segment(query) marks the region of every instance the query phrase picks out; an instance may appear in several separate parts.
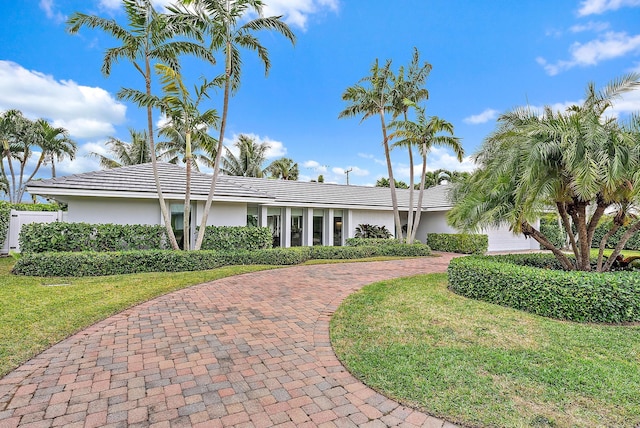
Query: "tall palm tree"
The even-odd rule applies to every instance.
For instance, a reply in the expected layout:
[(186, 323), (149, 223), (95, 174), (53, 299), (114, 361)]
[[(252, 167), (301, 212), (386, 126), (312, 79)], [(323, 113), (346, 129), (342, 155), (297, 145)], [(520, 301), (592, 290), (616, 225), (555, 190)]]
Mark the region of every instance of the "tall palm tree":
[[(215, 61), (210, 51), (198, 43), (179, 37), (186, 36), (201, 40), (201, 35), (194, 26), (184, 24), (184, 16), (179, 14), (169, 15), (158, 13), (153, 6), (152, 0), (122, 0), (127, 20), (127, 27), (122, 26), (114, 20), (76, 12), (67, 20), (67, 29), (73, 35), (83, 27), (101, 30), (120, 41), (121, 45), (106, 50), (101, 71), (106, 76), (110, 76), (112, 64), (122, 59), (128, 60), (144, 79), (146, 94), (151, 96), (152, 74), (152, 62), (158, 60), (170, 65), (174, 70), (179, 70), (178, 55), (187, 53), (214, 63)], [(147, 118), (149, 149), (160, 207), (171, 246), (175, 249), (179, 248), (170, 222), (170, 218), (163, 194), (158, 173), (154, 135), (152, 106), (147, 106)]]
[[(408, 121), (408, 111), (412, 105), (417, 105), (421, 102), (427, 100), (429, 96), (429, 92), (424, 86), (432, 67), (427, 61), (420, 65), (419, 51), (414, 47), (414, 53), (410, 64), (407, 70), (407, 76), (405, 77), (404, 67), (400, 67), (398, 73), (394, 78), (393, 87), (391, 91), (394, 110), (393, 115), (395, 120), (398, 116), (402, 115), (404, 121)], [(412, 144), (406, 144), (409, 156), (409, 187), (410, 191), (409, 198), (409, 212), (407, 224), (407, 237), (411, 236), (413, 232), (413, 227), (414, 175), (413, 147)]]
[[(211, 46), (214, 51), (222, 50), (225, 60), (225, 69), (222, 77), (224, 82), (223, 107), (212, 180), (196, 242), (195, 249), (199, 249), (202, 243), (210, 209), (219, 173), (228, 114), (229, 98), (240, 87), (241, 67), (240, 48), (246, 49), (256, 52), (264, 64), (265, 68), (265, 75), (269, 72), (270, 62), (267, 49), (262, 45), (253, 33), (260, 30), (270, 30), (281, 34), (295, 44), (295, 36), (287, 24), (283, 22), (279, 16), (269, 17), (262, 17), (262, 10), (263, 2), (259, 0), (181, 0), (186, 5), (191, 5), (195, 16), (204, 16), (208, 18), (199, 21), (199, 28), (211, 37)], [(242, 21), (254, 12), (258, 17), (247, 21)]]
[(222, 165), (221, 172), (227, 175), (234, 176), (254, 177), (263, 178), (265, 171), (263, 164), (266, 159), (266, 153), (270, 146), (268, 143), (256, 143), (255, 139), (243, 134), (239, 136), (238, 141), (234, 144), (239, 151), (238, 157), (234, 155), (231, 150), (225, 147), (226, 155), (222, 160)]
[(298, 164), (289, 158), (284, 157), (279, 159), (274, 160), (267, 168), (267, 170), (270, 174), (270, 178), (295, 181), (298, 180), (299, 173), (299, 169)]
[(56, 158), (60, 160), (67, 156), (73, 161), (77, 150), (77, 144), (69, 137), (69, 133), (64, 127), (54, 127), (47, 121), (39, 118), (36, 122), (36, 128), (39, 132), (39, 140), (38, 145), (40, 146), (41, 152), (34, 170), (26, 182), (31, 181), (43, 163), (51, 162), (52, 172), (52, 177), (55, 177), (55, 162)]
[(123, 89), (118, 93), (119, 97), (132, 101), (141, 106), (158, 108), (169, 119), (172, 128), (185, 133), (184, 160), (186, 172), (186, 181), (184, 207), (184, 234), (183, 249), (190, 250), (189, 234), (190, 226), (191, 182), (192, 168), (194, 163), (191, 137), (194, 132), (199, 133), (216, 125), (219, 118), (215, 109), (200, 111), (200, 105), (202, 101), (208, 98), (208, 90), (220, 83), (203, 79), (202, 85), (194, 87), (194, 98), (187, 88), (180, 73), (170, 66), (159, 63), (154, 65), (162, 83), (163, 97), (150, 95), (145, 92), (129, 89)]
[[(451, 148), (457, 156), (458, 161), (462, 161), (464, 154), (459, 138), (453, 136), (454, 132), (453, 125), (449, 122), (435, 116), (427, 117), (423, 108), (421, 108), (414, 104), (417, 111), (417, 121), (400, 121), (393, 124), (393, 126), (396, 130), (392, 136), (400, 138), (393, 146), (416, 146), (418, 149), (422, 158), (422, 169), (417, 208), (415, 215), (415, 225), (419, 225), (422, 209), (422, 205), (425, 186), (427, 159), (428, 152), (435, 146), (443, 146)], [(411, 232), (407, 231), (407, 239), (408, 243), (413, 243), (417, 232), (417, 227), (414, 227)], [(410, 218), (414, 216), (413, 211), (413, 207), (411, 204), (410, 211)], [(443, 132), (450, 135), (442, 135)]]
[(402, 241), (401, 226), (393, 170), (390, 155), (389, 137), (387, 131), (386, 114), (394, 112), (393, 97), (391, 93), (393, 76), (391, 69), (391, 64), (389, 60), (380, 68), (377, 58), (370, 70), (370, 75), (362, 79), (355, 85), (347, 88), (341, 97), (350, 104), (339, 114), (339, 118), (352, 117), (362, 115), (361, 122), (368, 118), (378, 116), (380, 121), (383, 139), (382, 141), (384, 149), (389, 179), (396, 232), (396, 238)]
[[(610, 232), (627, 220), (631, 224), (604, 265), (602, 251), (610, 234), (600, 241), (601, 249), (596, 269), (600, 271), (608, 271), (629, 238), (640, 230), (640, 221), (634, 216), (640, 201), (640, 147), (637, 133), (609, 115), (607, 111), (621, 94), (640, 87), (640, 74), (633, 73), (614, 80), (598, 92), (592, 83), (587, 88), (585, 101), (570, 108), (565, 112), (555, 112), (548, 106), (542, 114), (527, 108), (520, 108), (502, 115), (497, 130), (486, 139), (475, 159), (480, 168), (453, 193), (455, 205), (448, 217), (453, 226), (469, 229), (492, 226), (507, 222), (512, 229), (536, 240), (545, 248), (551, 250), (565, 269), (591, 271), (590, 251), (596, 226), (607, 209), (616, 210), (616, 219)], [(575, 260), (571, 260), (544, 235), (533, 226), (533, 221), (550, 207), (555, 207), (567, 232)]]
[(137, 131), (133, 129), (129, 129), (131, 141), (130, 143), (121, 140), (111, 136), (105, 144), (110, 152), (113, 156), (109, 157), (96, 152), (89, 152), (87, 156), (98, 158), (101, 168), (108, 169), (116, 168), (124, 166), (141, 164), (151, 162), (151, 157), (149, 152), (148, 137), (146, 131)]

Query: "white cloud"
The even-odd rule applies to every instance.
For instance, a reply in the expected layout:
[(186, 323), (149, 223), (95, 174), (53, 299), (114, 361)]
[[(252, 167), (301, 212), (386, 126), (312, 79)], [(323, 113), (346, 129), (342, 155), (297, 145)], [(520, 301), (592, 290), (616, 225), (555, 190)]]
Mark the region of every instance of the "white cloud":
[(497, 110), (491, 109), (490, 108), (485, 110), (481, 113), (477, 115), (472, 115), (462, 120), (466, 123), (474, 125), (478, 124), (482, 124), (490, 121), (496, 119), (499, 113)]
[(570, 31), (574, 33), (589, 31), (601, 32), (607, 30), (611, 25), (607, 22), (590, 21), (585, 24), (578, 24), (570, 27)]
[(42, 117), (53, 121), (56, 126), (62, 126), (69, 130), (72, 137), (86, 138), (91, 137), (103, 137), (115, 132), (114, 125), (123, 123), (125, 119), (126, 106), (113, 98), (111, 94), (101, 88), (82, 86), (71, 80), (56, 80), (51, 76), (40, 72), (27, 70), (19, 65), (9, 61), (0, 61), (0, 110), (15, 109), (21, 110), (27, 117), (34, 118)]
[(64, 14), (56, 10), (53, 0), (41, 0), (39, 5), (41, 9), (46, 13), (47, 18), (52, 19), (54, 22), (59, 23), (65, 22), (67, 18)]
[(322, 165), (318, 162), (313, 160), (310, 160), (303, 163), (302, 166), (305, 168), (313, 169), (314, 171), (322, 173), (327, 172), (328, 168), (328, 166), (326, 165)]
[(261, 144), (265, 143), (269, 145), (269, 148), (266, 152), (266, 159), (280, 158), (287, 154), (287, 149), (282, 142), (271, 139), (268, 136), (262, 137), (256, 134), (250, 133), (242, 133), (240, 134), (235, 134), (229, 139), (225, 138), (225, 146), (235, 155), (239, 154), (237, 149), (234, 144), (237, 142), (240, 135), (245, 135), (254, 140), (257, 144)]
[(377, 159), (374, 155), (365, 153), (358, 153), (358, 156), (362, 158), (371, 160), (375, 163), (379, 165), (386, 166), (386, 162), (385, 160)]
[[(471, 172), (476, 169), (476, 164), (472, 161), (471, 156), (464, 157), (462, 163), (456, 158), (448, 148), (434, 147), (430, 151), (427, 157), (427, 171), (433, 171), (439, 169), (443, 169), (453, 171)], [(410, 175), (410, 167), (406, 164), (398, 164), (394, 166), (394, 175), (396, 179), (406, 181), (408, 184)], [(422, 164), (414, 164), (414, 183), (419, 183), (422, 168)]]
[(636, 113), (640, 112), (640, 90), (635, 90), (625, 94), (619, 99), (613, 102), (613, 106), (609, 112), (615, 117), (622, 115), (620, 114)]
[(310, 15), (327, 11), (338, 11), (339, 0), (269, 0), (268, 4), (266, 4), (263, 10), (263, 15), (268, 16), (283, 15), (284, 20), (289, 24), (300, 28), (304, 30), (306, 28), (308, 19)]
[(616, 10), (623, 7), (636, 7), (640, 6), (640, 0), (583, 0), (578, 11), (578, 16), (585, 16), (595, 14), (601, 14), (610, 10)]
[(628, 54), (632, 54), (640, 51), (640, 35), (631, 36), (624, 32), (608, 32), (599, 38), (583, 44), (576, 42), (570, 48), (571, 60), (561, 60), (552, 65), (543, 58), (539, 56), (536, 60), (545, 70), (548, 74), (552, 76), (576, 66), (592, 66), (597, 64), (602, 61), (620, 57)]

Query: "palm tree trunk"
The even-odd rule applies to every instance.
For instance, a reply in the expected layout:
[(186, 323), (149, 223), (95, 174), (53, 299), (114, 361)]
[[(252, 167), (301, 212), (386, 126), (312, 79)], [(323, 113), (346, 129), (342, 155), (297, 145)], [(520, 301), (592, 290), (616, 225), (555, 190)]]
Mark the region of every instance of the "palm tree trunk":
[[(414, 197), (414, 169), (412, 147), (410, 143), (408, 147), (410, 166), (409, 191), (410, 191), (409, 200), (409, 205), (407, 225), (407, 235), (406, 239), (408, 244), (412, 244), (414, 239), (415, 233), (413, 232), (414, 220), (414, 203), (413, 205)], [(405, 124), (408, 120), (407, 111), (405, 108), (404, 112), (404, 116)]]
[(51, 167), (52, 173), (52, 178), (56, 178), (55, 158), (52, 155), (52, 163)]
[(399, 214), (395, 183), (390, 156), (390, 148), (389, 150), (387, 131), (385, 121), (384, 110), (380, 109), (379, 111), (383, 136), (383, 144), (385, 152), (385, 156), (387, 164), (392, 203), (396, 232), (395, 237), (400, 241), (402, 241), (402, 229)]
[(614, 235), (620, 227), (620, 223), (614, 223), (609, 231), (604, 235), (599, 244), (599, 249), (597, 261), (597, 265), (596, 269), (598, 273), (603, 271), (603, 260), (604, 250), (608, 241), (610, 237)]
[(414, 243), (417, 232), (417, 228), (420, 223), (422, 207), (423, 199), (425, 184), (426, 168), (427, 164), (426, 151), (426, 147), (424, 147), (422, 151), (422, 169), (418, 200), (417, 210), (416, 215), (415, 222), (415, 226), (412, 232), (411, 241), (408, 243)]
[(4, 143), (4, 154), (7, 158), (9, 168), (11, 176), (12, 182), (12, 186), (7, 186), (8, 194), (10, 202), (14, 202), (16, 186), (15, 179), (15, 175), (13, 165), (11, 158), (11, 153), (9, 147), (8, 141), (4, 139), (3, 145)]
[(186, 146), (185, 150), (186, 154), (186, 186), (185, 190), (184, 213), (184, 218), (183, 249), (187, 252), (190, 248), (190, 203), (191, 181), (192, 154), (191, 151), (191, 133), (187, 129), (186, 134)]
[(565, 269), (570, 270), (575, 270), (576, 267), (573, 264), (561, 250), (556, 247), (543, 235), (527, 222), (525, 220), (521, 225), (522, 231), (525, 236), (530, 236), (538, 242), (544, 247), (551, 251), (558, 260), (562, 264)]
[(625, 232), (609, 257), (603, 269), (605, 272), (610, 270), (616, 258), (621, 252), (628, 241), (632, 236), (640, 230), (640, 221), (635, 222), (629, 229)]
[(209, 191), (205, 205), (197, 238), (194, 248), (196, 250), (200, 249), (203, 241), (209, 213), (215, 191), (217, 179), (219, 174), (221, 157), (223, 149), (223, 144), (225, 132), (228, 109), (231, 78), (231, 41), (227, 38), (226, 55), (225, 78), (225, 83), (223, 103), (223, 110), (216, 156), (214, 162), (214, 170)]
[[(179, 250), (179, 246), (176, 239), (174, 232), (171, 226), (171, 221), (163, 194), (157, 166), (157, 161), (155, 149), (152, 110), (150, 104), (147, 108), (147, 112), (149, 147), (154, 178), (161, 211), (165, 224), (167, 234), (171, 247), (175, 250)], [(149, 57), (145, 55), (145, 77), (146, 91), (147, 95), (151, 96), (151, 74)]]

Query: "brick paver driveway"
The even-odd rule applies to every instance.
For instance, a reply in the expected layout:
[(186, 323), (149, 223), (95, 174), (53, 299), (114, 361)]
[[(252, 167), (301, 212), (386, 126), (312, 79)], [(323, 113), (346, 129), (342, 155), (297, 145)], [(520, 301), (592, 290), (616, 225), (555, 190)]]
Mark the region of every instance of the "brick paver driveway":
[(453, 425), (402, 406), (368, 388), (346, 372), (335, 356), (329, 342), (328, 325), (331, 314), (345, 297), (366, 284), (390, 278), (433, 272), (444, 272), (452, 256), (446, 254), (441, 257), (382, 262), (303, 266), (246, 274), (196, 286), (166, 295), (135, 307), (107, 319), (57, 344), (0, 380), (0, 427), (103, 427), (145, 426), (158, 427), (280, 426), (285, 427), (323, 426), (349, 427), (406, 426), (449, 427)]

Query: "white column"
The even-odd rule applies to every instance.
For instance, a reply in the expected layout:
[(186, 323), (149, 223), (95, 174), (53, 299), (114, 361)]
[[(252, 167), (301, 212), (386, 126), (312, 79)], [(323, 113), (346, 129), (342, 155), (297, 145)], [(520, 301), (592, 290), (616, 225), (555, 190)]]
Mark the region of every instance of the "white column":
[(259, 205), (258, 208), (258, 226), (263, 227), (267, 227), (267, 212), (268, 208), (267, 207), (263, 205)]
[(283, 247), (287, 248), (291, 246), (291, 208), (287, 207), (283, 209), (282, 227), (281, 231), (282, 235), (281, 238), (281, 242)]
[(328, 209), (325, 212), (326, 221), (325, 219), (326, 226), (325, 229), (327, 233), (326, 245), (330, 246), (334, 246), (334, 210), (332, 209)]

